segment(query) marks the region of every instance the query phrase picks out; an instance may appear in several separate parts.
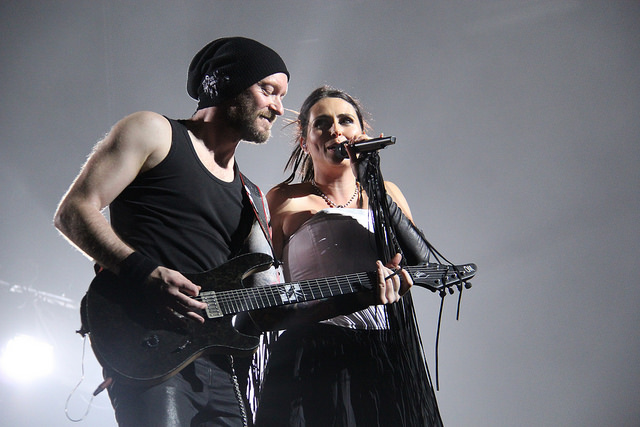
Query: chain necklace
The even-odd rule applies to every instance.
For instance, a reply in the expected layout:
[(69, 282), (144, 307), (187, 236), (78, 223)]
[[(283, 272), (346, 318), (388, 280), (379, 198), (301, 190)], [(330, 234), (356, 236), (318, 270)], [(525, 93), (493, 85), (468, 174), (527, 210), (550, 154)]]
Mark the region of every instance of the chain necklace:
[(327, 205), (331, 208), (344, 208), (348, 206), (355, 200), (359, 193), (360, 185), (358, 181), (356, 181), (356, 186), (353, 194), (349, 200), (345, 204), (339, 205), (332, 201), (317, 185), (314, 178), (312, 178), (311, 183), (315, 191), (319, 196), (323, 198)]

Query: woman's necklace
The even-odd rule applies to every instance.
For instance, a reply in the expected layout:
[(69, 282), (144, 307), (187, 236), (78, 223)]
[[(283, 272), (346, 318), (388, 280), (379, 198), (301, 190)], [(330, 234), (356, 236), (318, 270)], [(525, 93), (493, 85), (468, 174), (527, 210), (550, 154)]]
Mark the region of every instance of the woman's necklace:
[(327, 204), (331, 208), (344, 208), (348, 206), (355, 200), (359, 193), (360, 185), (358, 181), (356, 181), (356, 186), (353, 194), (349, 200), (345, 204), (339, 205), (332, 201), (317, 185), (314, 178), (312, 178), (311, 183), (314, 188), (315, 192), (321, 197), (322, 197)]

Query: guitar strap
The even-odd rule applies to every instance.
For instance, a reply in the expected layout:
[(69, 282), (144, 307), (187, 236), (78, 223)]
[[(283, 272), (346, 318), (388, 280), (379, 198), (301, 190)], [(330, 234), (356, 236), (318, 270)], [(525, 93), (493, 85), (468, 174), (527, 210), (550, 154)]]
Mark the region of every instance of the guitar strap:
[(280, 261), (276, 258), (271, 236), (271, 230), (269, 224), (269, 215), (267, 206), (264, 195), (257, 185), (252, 182), (240, 172), (240, 177), (244, 190), (250, 201), (256, 218), (270, 247), (274, 264), (276, 268), (280, 265)]

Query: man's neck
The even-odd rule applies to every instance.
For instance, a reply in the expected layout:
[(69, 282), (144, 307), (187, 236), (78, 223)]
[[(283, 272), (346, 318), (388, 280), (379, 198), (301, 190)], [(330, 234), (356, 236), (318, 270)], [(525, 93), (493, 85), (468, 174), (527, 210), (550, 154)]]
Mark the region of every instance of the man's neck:
[(240, 140), (240, 136), (237, 130), (231, 128), (228, 124), (226, 117), (222, 117), (221, 110), (217, 107), (210, 107), (197, 111), (190, 119), (184, 120), (197, 153), (200, 159), (210, 172), (220, 179), (230, 182), (234, 177), (234, 168), (235, 162), (234, 157), (236, 148)]

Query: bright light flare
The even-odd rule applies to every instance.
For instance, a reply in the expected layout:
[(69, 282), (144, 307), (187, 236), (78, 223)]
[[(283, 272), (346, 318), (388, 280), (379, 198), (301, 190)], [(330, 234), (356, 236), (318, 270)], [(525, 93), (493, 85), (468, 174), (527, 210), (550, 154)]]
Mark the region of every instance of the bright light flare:
[(8, 378), (17, 382), (29, 382), (47, 376), (53, 371), (54, 363), (53, 347), (50, 345), (35, 338), (25, 335), (17, 335), (6, 344), (0, 356), (0, 369), (3, 375)]

